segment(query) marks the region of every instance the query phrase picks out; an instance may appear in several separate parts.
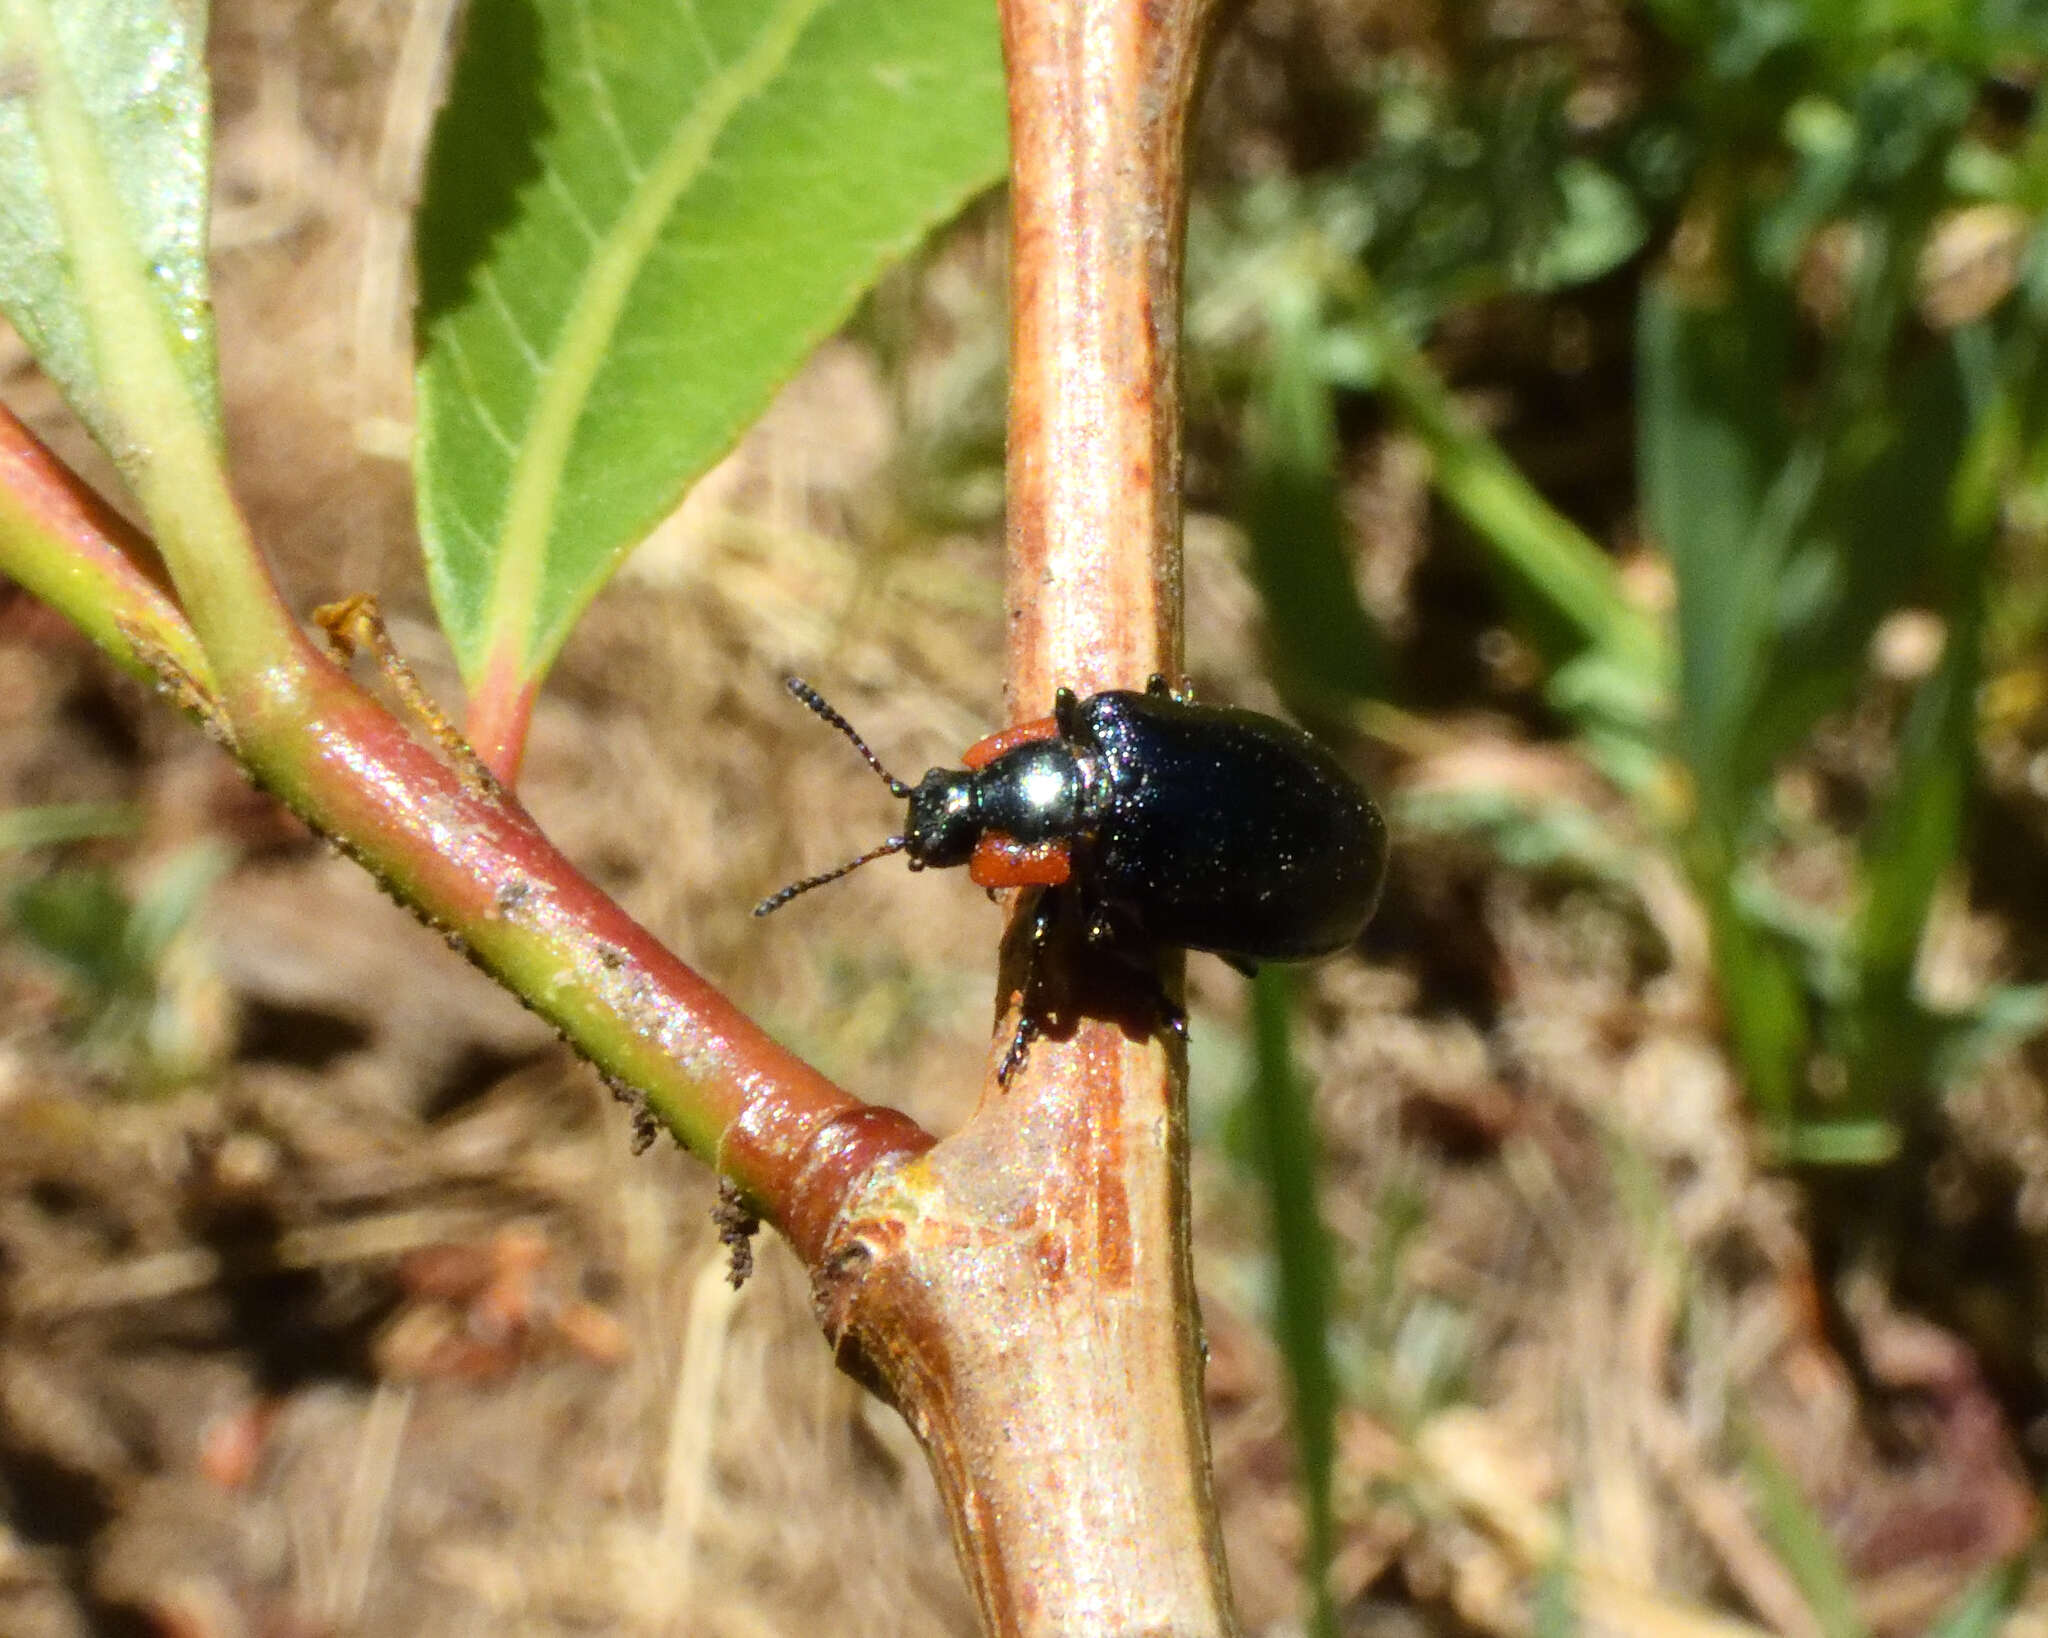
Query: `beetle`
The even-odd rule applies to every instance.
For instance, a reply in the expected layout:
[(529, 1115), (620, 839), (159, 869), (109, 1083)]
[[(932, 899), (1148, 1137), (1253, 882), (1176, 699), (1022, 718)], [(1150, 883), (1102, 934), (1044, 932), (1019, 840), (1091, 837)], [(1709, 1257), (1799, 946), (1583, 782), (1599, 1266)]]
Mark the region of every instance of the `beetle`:
[[(1159, 945), (1213, 952), (1247, 973), (1264, 961), (1311, 960), (1354, 943), (1374, 910), (1386, 868), (1387, 830), (1375, 803), (1326, 749), (1294, 725), (1246, 709), (1196, 703), (1155, 676), (1144, 691), (1108, 690), (1083, 698), (1061, 687), (1051, 716), (1004, 729), (969, 748), (959, 768), (934, 767), (914, 787), (890, 773), (847, 721), (802, 679), (788, 678), (788, 691), (847, 738), (907, 809), (904, 830), (844, 865), (785, 887), (755, 906), (759, 917), (882, 856), (903, 852), (913, 870), (966, 865), (972, 880), (988, 889), (1041, 887), (1033, 939), (1042, 943), (1060, 907), (1077, 903), (1090, 941), (1148, 953)], [(1007, 1080), (1035, 1027), (1022, 1024), (999, 1076)], [(1178, 1008), (1167, 1002), (1169, 1023), (1185, 1032)]]

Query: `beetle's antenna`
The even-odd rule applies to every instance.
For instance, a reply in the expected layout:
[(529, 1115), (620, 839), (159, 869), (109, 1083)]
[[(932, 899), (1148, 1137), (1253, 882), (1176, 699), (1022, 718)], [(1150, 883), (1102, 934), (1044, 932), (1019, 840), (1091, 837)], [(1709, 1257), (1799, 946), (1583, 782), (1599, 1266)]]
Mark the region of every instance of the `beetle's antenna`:
[(912, 787), (891, 774), (883, 765), (848, 721), (802, 678), (790, 677), (785, 680), (788, 691), (811, 710), (843, 734), (898, 798), (908, 798), (912, 793)]
[(812, 889), (831, 882), (876, 859), (904, 850), (908, 843), (907, 836), (899, 835), (890, 838), (877, 847), (846, 863), (829, 871), (792, 883), (761, 901), (752, 911), (755, 917), (766, 916), (796, 897)]

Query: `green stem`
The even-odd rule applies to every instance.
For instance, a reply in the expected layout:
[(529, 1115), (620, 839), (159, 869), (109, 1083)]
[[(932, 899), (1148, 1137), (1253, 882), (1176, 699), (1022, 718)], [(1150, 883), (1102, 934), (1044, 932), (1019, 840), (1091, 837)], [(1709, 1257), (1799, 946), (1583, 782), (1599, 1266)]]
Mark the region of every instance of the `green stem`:
[(0, 567), (22, 587), (61, 613), (134, 675), (156, 684), (164, 681), (165, 660), (208, 697), (215, 691), (211, 666), (156, 568), (152, 549), (93, 490), (52, 455), (6, 410), (0, 407)]
[[(238, 753), (266, 787), (363, 865), (393, 895), (514, 992), (687, 1147), (727, 1176), (809, 1256), (825, 1243), (846, 1194), (879, 1165), (923, 1152), (931, 1140), (905, 1117), (861, 1103), (779, 1046), (582, 876), (516, 802), (444, 763), (332, 663), (307, 647), (290, 687), (248, 687), (234, 725)], [(16, 422), (0, 417), (0, 571), (51, 601), (129, 671), (194, 687), (187, 703), (204, 715), (212, 705), (207, 661), (176, 605), (138, 564), (146, 543), (117, 544), (124, 528)]]

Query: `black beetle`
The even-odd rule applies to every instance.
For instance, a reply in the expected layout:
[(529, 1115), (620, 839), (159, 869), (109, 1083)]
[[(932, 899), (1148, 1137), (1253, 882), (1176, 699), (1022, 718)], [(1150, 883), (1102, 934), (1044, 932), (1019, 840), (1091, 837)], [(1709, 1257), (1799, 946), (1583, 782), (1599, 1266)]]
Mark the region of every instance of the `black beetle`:
[[(1145, 691), (1110, 690), (1083, 699), (1061, 688), (1053, 716), (1003, 730), (968, 749), (960, 769), (932, 768), (914, 788), (890, 774), (847, 721), (800, 678), (788, 680), (789, 692), (845, 735), (908, 809), (905, 831), (843, 866), (787, 886), (755, 907), (759, 916), (878, 857), (903, 851), (913, 869), (965, 865), (983, 887), (1074, 887), (1093, 943), (1139, 940), (1212, 952), (1248, 972), (1261, 961), (1306, 959), (1334, 953), (1355, 941), (1375, 907), (1386, 866), (1387, 827), (1371, 799), (1320, 744), (1292, 725), (1246, 709), (1193, 704), (1155, 677)], [(1003, 1071), (1013, 1068), (1028, 1034), (1022, 1030)], [(1041, 899), (1041, 936), (1054, 894)]]

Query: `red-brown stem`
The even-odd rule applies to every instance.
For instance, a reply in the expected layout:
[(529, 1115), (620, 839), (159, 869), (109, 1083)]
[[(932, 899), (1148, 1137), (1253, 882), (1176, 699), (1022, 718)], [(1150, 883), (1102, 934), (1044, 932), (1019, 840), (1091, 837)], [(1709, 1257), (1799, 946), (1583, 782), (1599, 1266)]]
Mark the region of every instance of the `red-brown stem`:
[[(182, 671), (202, 694), (211, 694), (212, 672), (178, 609), (167, 574), (150, 543), (0, 405), (0, 568), (28, 591), (71, 616), (85, 632), (137, 675), (156, 681), (164, 660)], [(133, 652), (136, 640), (146, 640), (159, 651), (154, 663)]]
[(1044, 714), (1060, 684), (1085, 695), (1109, 687), (1142, 686), (1153, 671), (1174, 672), (1180, 657), (1180, 424), (1178, 390), (1180, 268), (1184, 221), (1184, 128), (1211, 6), (1206, 0), (1005, 0), (1002, 9), (1010, 84), (1012, 153), (1012, 317), (1008, 482), (1008, 688), (1012, 720)]
[[(1183, 1059), (1169, 1049), (1161, 1005), (1146, 983), (1061, 945), (1048, 958), (1060, 979), (1058, 1017), (1006, 1088), (991, 1080), (969, 1126), (908, 1165), (878, 1177), (818, 1281), (826, 1320), (924, 1439), (949, 1507), (957, 1544), (990, 1634), (1227, 1634), (1235, 1631), (1211, 1491), (1187, 1216)], [(1011, 97), (1013, 253), (1008, 595), (1010, 720), (1043, 715), (1061, 684), (1085, 693), (1178, 672), (1180, 591), (1177, 354), (1184, 128), (1209, 11), (1207, 0), (1002, 0)], [(1004, 994), (1013, 997), (1026, 963), (1013, 937)], [(1006, 1046), (1015, 1000), (1002, 1008), (995, 1053)]]
[(272, 721), (260, 711), (237, 719), (241, 754), (273, 790), (543, 1016), (620, 1086), (631, 1089), (680, 1142), (732, 1179), (808, 1258), (817, 1257), (846, 1189), (878, 1162), (922, 1151), (930, 1140), (906, 1118), (862, 1103), (777, 1044), (583, 876), (544, 836), (514, 797), (484, 788), (449, 766), (311, 645), (300, 686), (278, 697)]
[(470, 692), (464, 733), (477, 756), (508, 789), (516, 785), (523, 761), (539, 681), (537, 677), (523, 676), (507, 648), (498, 650)]
[[(542, 1016), (694, 1151), (728, 1175), (813, 1264), (823, 1255), (847, 1195), (873, 1171), (924, 1151), (931, 1139), (905, 1117), (860, 1102), (779, 1046), (576, 870), (517, 803), (442, 759), (292, 627), (283, 662), (260, 676), (235, 678), (234, 749), (252, 773)], [(127, 668), (171, 683), (174, 694), (225, 732), (207, 663), (176, 604), (147, 570), (149, 549), (19, 423), (0, 413), (0, 568), (71, 617)]]

